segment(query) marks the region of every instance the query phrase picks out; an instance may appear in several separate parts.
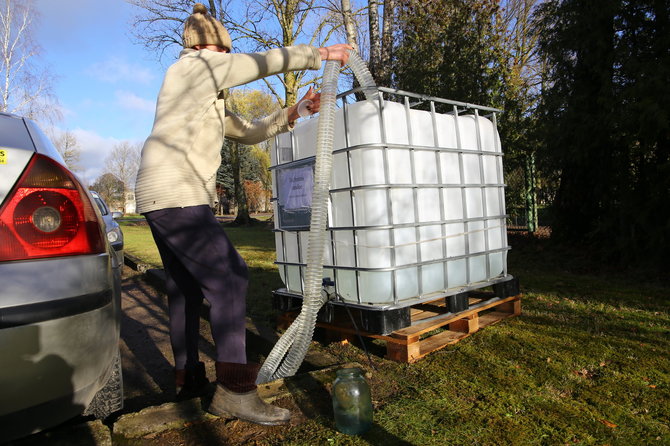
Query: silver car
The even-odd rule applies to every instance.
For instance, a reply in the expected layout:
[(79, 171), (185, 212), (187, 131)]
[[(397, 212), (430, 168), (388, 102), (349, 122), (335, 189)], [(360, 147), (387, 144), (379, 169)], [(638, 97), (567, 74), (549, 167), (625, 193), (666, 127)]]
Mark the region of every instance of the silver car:
[(119, 353), (121, 264), (107, 237), (105, 224), (92, 196), (66, 167), (61, 156), (32, 120), (0, 112), (0, 442), (24, 436), (55, 425), (81, 414), (103, 418), (123, 407), (121, 366)]
[(120, 263), (123, 263), (123, 249), (124, 245), (123, 234), (119, 225), (115, 220), (122, 217), (123, 213), (115, 211), (110, 211), (109, 208), (103, 198), (95, 191), (90, 190), (90, 192), (102, 216), (106, 229), (107, 238), (115, 252), (117, 259)]

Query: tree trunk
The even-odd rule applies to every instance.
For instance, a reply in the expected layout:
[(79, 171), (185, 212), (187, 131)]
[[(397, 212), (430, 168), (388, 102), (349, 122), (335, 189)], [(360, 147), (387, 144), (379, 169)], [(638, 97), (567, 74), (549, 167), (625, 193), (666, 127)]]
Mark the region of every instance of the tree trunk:
[(379, 16), (378, 12), (379, 0), (369, 0), (368, 9), (370, 40), (370, 55), (369, 68), (372, 75), (376, 81), (379, 74), (379, 69), (381, 65), (381, 45), (379, 23)]
[(285, 102), (284, 107), (288, 107), (292, 106), (296, 104), (298, 100), (298, 91), (299, 89), (298, 80), (295, 72), (288, 72), (284, 74), (285, 88)]
[(392, 47), (393, 49), (393, 24), (395, 21), (395, 12), (396, 0), (384, 0), (382, 33), (381, 38), (381, 49), (379, 67), (379, 73), (376, 79), (378, 85), (381, 86), (390, 87), (391, 79)]
[(216, 18), (218, 18), (217, 9), (216, 4), (214, 0), (209, 0), (209, 11), (210, 15)]
[[(294, 26), (296, 26), (296, 19), (299, 2), (298, 0), (288, 0), (284, 2), (278, 2), (279, 8), (277, 11), (282, 34), (282, 46), (287, 47), (295, 45), (296, 36), (294, 33)], [(296, 71), (288, 71), (283, 74), (285, 89), (285, 103), (281, 106), (284, 108), (295, 105), (298, 101), (299, 85), (300, 80)]]
[[(351, 4), (350, 0), (341, 0), (342, 11), (343, 19), (347, 41), (354, 49), (358, 53), (360, 54), (359, 48), (357, 40), (357, 33), (356, 28), (351, 9)], [(355, 77), (352, 80), (352, 88), (355, 88), (357, 84)]]
[(359, 54), (359, 48), (357, 40), (357, 35), (355, 23), (353, 19), (353, 15), (351, 9), (351, 4), (350, 0), (341, 0), (343, 19), (347, 40), (347, 41), (354, 49)]
[(235, 142), (232, 142), (231, 158), (231, 162), (233, 169), (233, 178), (235, 199), (237, 206), (237, 215), (235, 219), (235, 224), (245, 225), (250, 222), (250, 218), (246, 196), (246, 194), (241, 179), (241, 171), (239, 149), (239, 143)]

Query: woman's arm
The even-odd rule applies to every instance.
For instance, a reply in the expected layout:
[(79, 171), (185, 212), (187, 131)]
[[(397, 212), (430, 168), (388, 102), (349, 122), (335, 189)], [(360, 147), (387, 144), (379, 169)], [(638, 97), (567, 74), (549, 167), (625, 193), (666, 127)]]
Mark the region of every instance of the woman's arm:
[(240, 117), (226, 109), (225, 133), (225, 137), (247, 145), (252, 145), (263, 141), (279, 133), (283, 133), (293, 127), (295, 121), (299, 118), (298, 109), (299, 104), (304, 101), (309, 101), (312, 103), (306, 108), (310, 114), (318, 113), (320, 106), (320, 93), (316, 93), (311, 87), (306, 94), (300, 99), (296, 105), (278, 111), (262, 119), (256, 120), (250, 122)]
[(318, 48), (306, 45), (299, 45), (291, 47), (279, 48), (260, 53), (222, 53), (206, 50), (199, 50), (198, 55), (204, 63), (200, 76), (209, 77), (218, 90), (242, 85), (268, 76), (285, 72), (320, 68), (322, 60), (339, 60), (343, 66), (348, 60), (348, 51), (351, 47), (345, 44), (339, 44), (324, 48)]
[(253, 145), (266, 140), (280, 133), (287, 131), (289, 127), (287, 109), (282, 109), (269, 115), (264, 118), (252, 121), (248, 121), (242, 118), (230, 111), (226, 109), (225, 124), (225, 137), (232, 140), (248, 145)]

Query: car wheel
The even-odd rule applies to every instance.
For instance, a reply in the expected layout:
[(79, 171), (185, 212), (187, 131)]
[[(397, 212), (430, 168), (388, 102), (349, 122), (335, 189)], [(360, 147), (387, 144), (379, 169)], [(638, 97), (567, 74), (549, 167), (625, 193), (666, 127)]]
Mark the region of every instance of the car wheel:
[(112, 413), (123, 408), (123, 390), (122, 369), (121, 365), (120, 352), (117, 353), (110, 376), (104, 387), (98, 391), (85, 411), (83, 415), (92, 415), (99, 419), (104, 419)]

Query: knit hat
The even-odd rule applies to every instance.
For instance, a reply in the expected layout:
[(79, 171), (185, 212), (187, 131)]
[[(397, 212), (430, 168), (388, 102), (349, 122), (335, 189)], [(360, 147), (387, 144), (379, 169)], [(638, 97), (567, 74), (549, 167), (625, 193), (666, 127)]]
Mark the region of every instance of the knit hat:
[(207, 8), (201, 3), (196, 3), (193, 8), (193, 14), (187, 18), (184, 25), (183, 38), (183, 44), (184, 48), (191, 48), (197, 45), (216, 45), (220, 47), (226, 48), (230, 51), (232, 48), (232, 41), (230, 35), (222, 24), (208, 13)]

